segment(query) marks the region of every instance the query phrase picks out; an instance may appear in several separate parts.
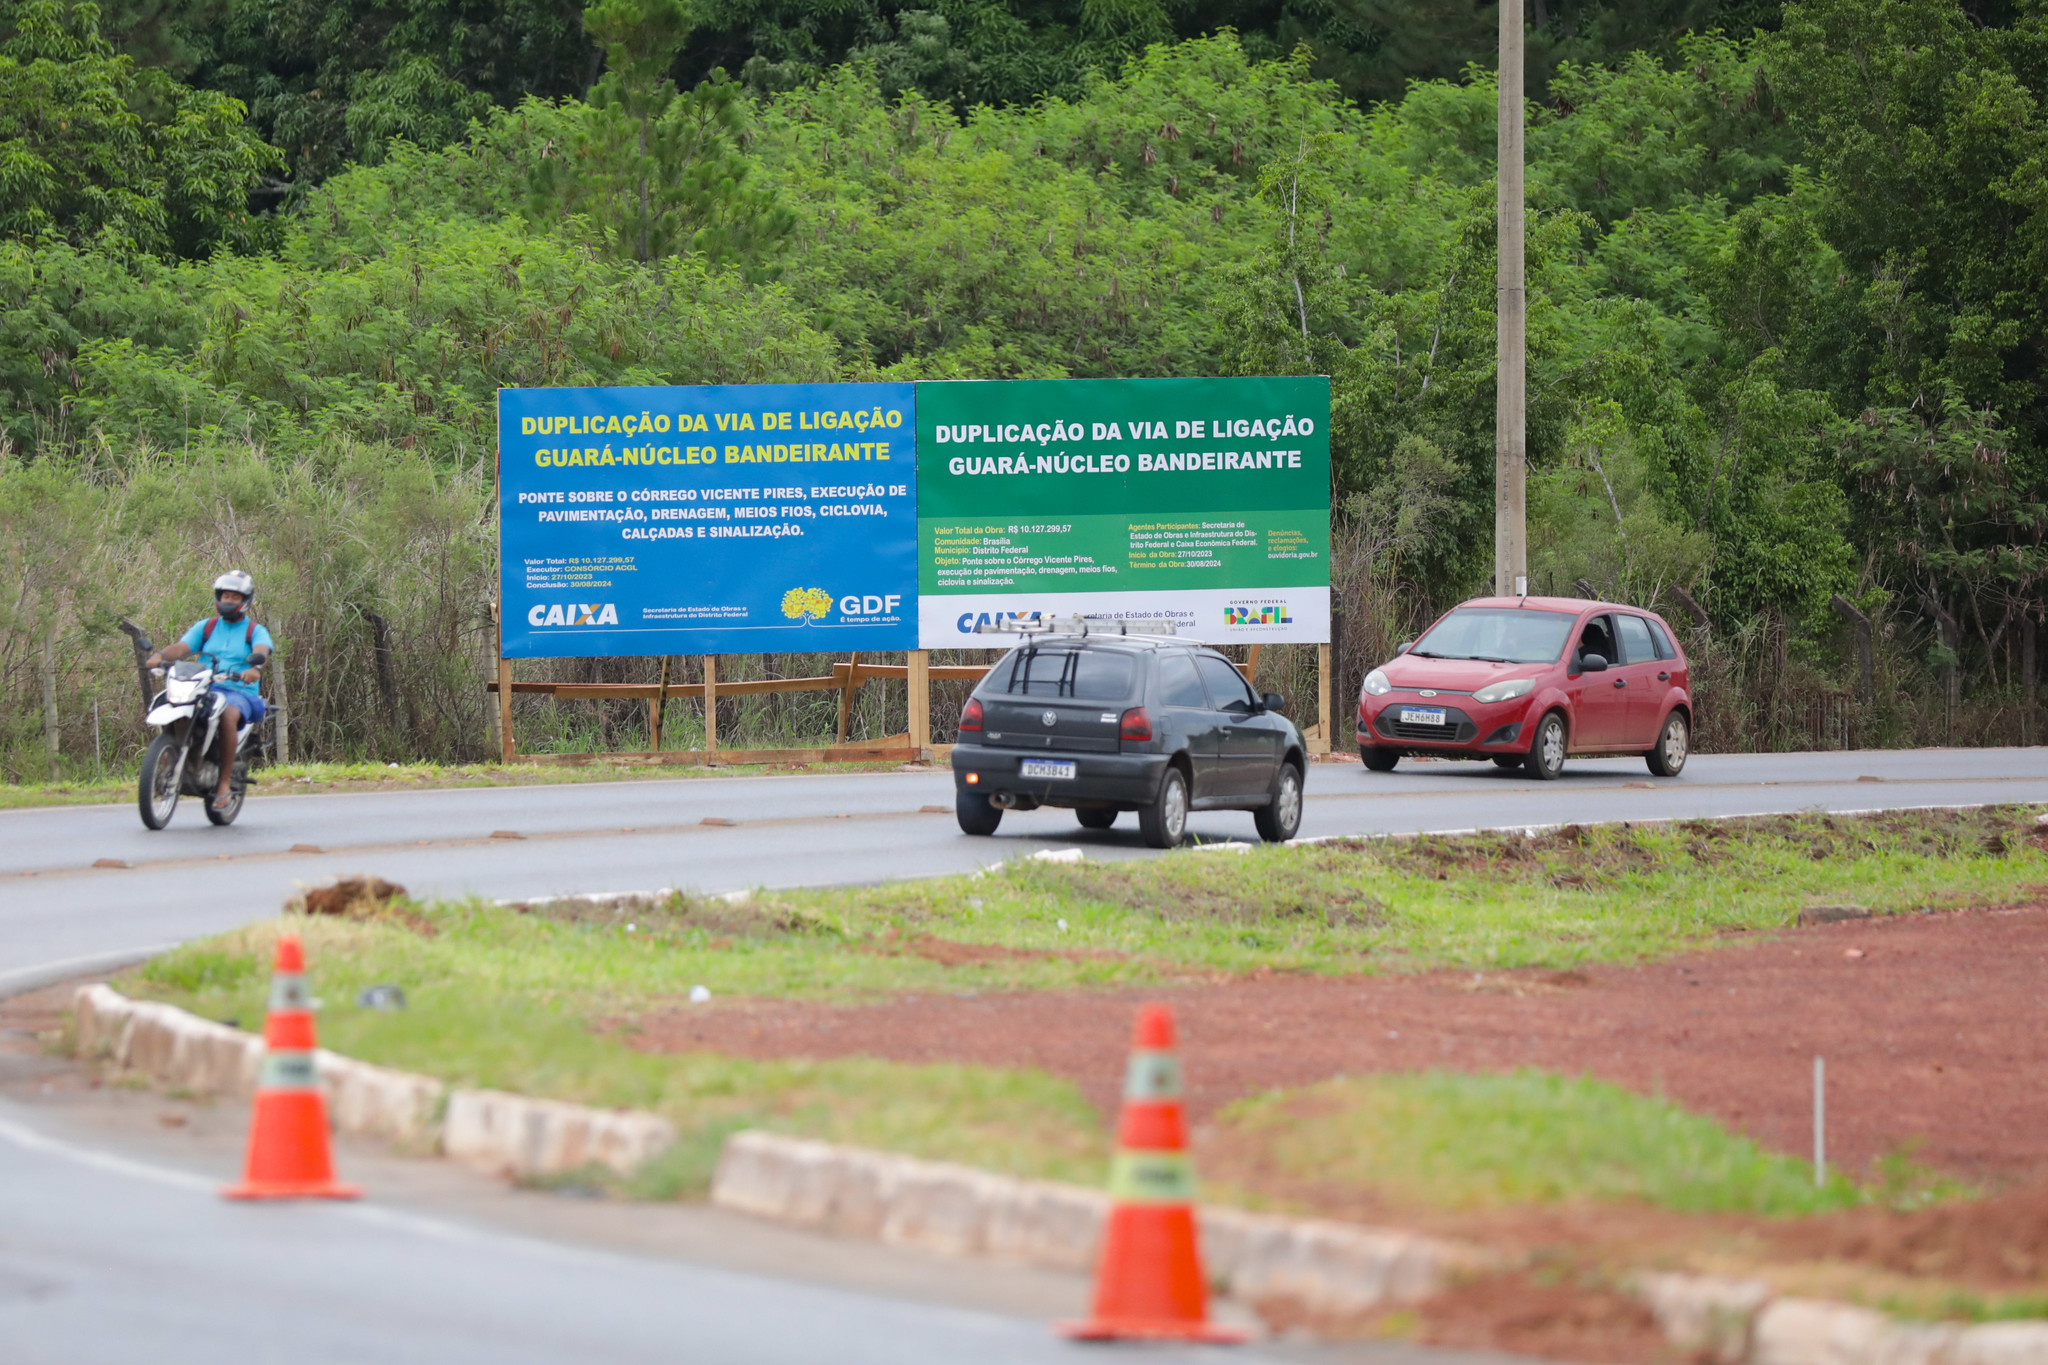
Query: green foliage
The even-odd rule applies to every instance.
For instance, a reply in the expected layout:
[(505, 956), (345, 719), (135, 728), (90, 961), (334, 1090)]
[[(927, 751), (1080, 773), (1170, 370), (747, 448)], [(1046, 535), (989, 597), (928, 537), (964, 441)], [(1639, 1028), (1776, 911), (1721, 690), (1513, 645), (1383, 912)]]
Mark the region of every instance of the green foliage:
[[(2048, 71), (2048, 21), (2037, 7), (2023, 7), (2009, 26), (1979, 24), (1948, 0), (1892, 0), (1878, 5), (1809, 0), (1787, 7), (1785, 31), (1760, 48), (1768, 72), (1825, 177), (1811, 205), (1811, 232), (1839, 265), (1838, 300), (1806, 328), (1799, 359), (1816, 370), (1836, 369), (1832, 389), (1851, 418), (1837, 439), (1859, 511), (1869, 520), (1871, 552), (1898, 576), (1900, 588), (1972, 623), (1987, 652), (2019, 613), (2036, 613), (2048, 524), (2048, 299), (2040, 285), (2048, 263), (2048, 122), (2040, 106)], [(1808, 267), (1805, 293), (1818, 290)]]
[[(523, 232), (518, 225), (400, 219), (387, 195), (390, 183), (366, 171), (338, 180), (292, 228), (278, 257), (224, 257), (180, 267), (128, 266), (97, 253), (0, 248), (0, 323), (25, 343), (28, 357), (0, 375), (49, 406), (12, 414), (22, 437), (56, 426), (80, 433), (98, 430), (126, 450), (171, 449), (244, 433), (290, 445), (343, 436), (421, 448), (448, 462), (474, 466), (494, 449), (496, 392), (507, 386), (748, 382), (828, 377), (830, 348), (777, 293), (760, 294), (695, 257), (669, 257), (649, 269), (617, 262), (573, 241)], [(68, 383), (37, 374), (36, 355), (59, 356)], [(52, 277), (76, 283), (68, 297), (46, 289)], [(88, 327), (111, 314), (120, 322), (94, 336)], [(401, 175), (418, 161), (405, 155), (386, 168)]]
[(1605, 1082), (1524, 1070), (1503, 1076), (1439, 1072), (1342, 1080), (1232, 1105), (1218, 1121), (1235, 1139), (1256, 1144), (1287, 1175), (1377, 1192), (1407, 1207), (1474, 1209), (1587, 1202), (1639, 1204), (1686, 1213), (1804, 1214), (1855, 1206), (1869, 1196), (1837, 1170), (1817, 1187), (1810, 1164), (1760, 1149), (1753, 1141), (1660, 1098), (1642, 1097)]
[(583, 31), (581, 5), (539, 0), (367, 0), (331, 5), (317, 0), (118, 0), (122, 49), (143, 60), (158, 55), (195, 84), (221, 91), (246, 103), (254, 129), (286, 152), (292, 181), (302, 187), (317, 184), (355, 162), (375, 162), (392, 135), (432, 149), (463, 139), (468, 123), (492, 108), (509, 108), (524, 98), (582, 95), (600, 75), (602, 57)]
[[(997, 5), (978, 0), (902, 4), (895, 0), (712, 0), (700, 10), (701, 36), (684, 62), (700, 73), (716, 63), (743, 69), (744, 78), (763, 91), (790, 89), (844, 62), (868, 63), (885, 95), (911, 91), (964, 110), (977, 104), (1019, 104), (1047, 95), (1073, 99), (1085, 89), (1091, 71), (1115, 77), (1152, 44), (1235, 32), (1257, 59), (1279, 58), (1301, 45), (1312, 55), (1316, 74), (1359, 103), (1401, 99), (1413, 82), (1455, 78), (1471, 64), (1492, 66), (1497, 34), (1496, 10), (1469, 0), (1294, 0), (1254, 7), (1210, 1), (1163, 3), (1158, 0), (1033, 0), (1027, 4)], [(1528, 47), (1533, 89), (1540, 94), (1561, 62), (1614, 61), (1641, 47), (1667, 57), (1683, 33), (1722, 27), (1740, 35), (1776, 21), (1776, 0), (1547, 0), (1532, 7)]]
[(685, 96), (665, 77), (690, 28), (682, 0), (605, 0), (585, 16), (591, 31), (608, 43), (609, 69), (586, 103), (553, 111), (563, 128), (531, 161), (529, 200), (537, 215), (586, 213), (613, 253), (645, 263), (686, 250), (714, 262), (753, 260), (781, 241), (794, 221), (768, 193), (746, 183), (753, 165), (734, 145), (746, 130), (739, 90), (719, 71)]
[(248, 245), (252, 235), (246, 198), (264, 170), (277, 163), (275, 152), (246, 130), (241, 103), (213, 91), (189, 89), (116, 53), (100, 34), (98, 6), (69, 0), (11, 0), (0, 4), (0, 236), (101, 243), (113, 250), (202, 255), (219, 245)]
[[(1490, 578), (1494, 389), (1493, 81), (1476, 66), (1365, 110), (1346, 98), (1328, 41), (1281, 50), (1275, 35), (1353, 32), (1336, 46), (1414, 72), (1405, 36), (1438, 19), (1445, 44), (1488, 14), (1441, 0), (1298, 13), (1197, 40), (1144, 45), (1201, 12), (1146, 5), (892, 11), (693, 10), (674, 0), (608, 0), (574, 25), (591, 98), (518, 98), (517, 60), (464, 26), (495, 15), (511, 34), (557, 32), (526, 11), (437, 7), (239, 10), (237, 33), (314, 34), (336, 62), (261, 86), (308, 179), (360, 158), (264, 222), (265, 254), (176, 263), (148, 253), (232, 239), (248, 169), (221, 131), (234, 106), (134, 70), (89, 31), (88, 14), (38, 0), (4, 42), (67, 55), (0, 64), (31, 107), (65, 94), (86, 113), (70, 170), (11, 141), (0, 171), (26, 185), (0, 249), (0, 428), (15, 451), (118, 467), (155, 452), (257, 441), (310, 450), (384, 441), (455, 469), (484, 458), (499, 386), (874, 378), (1327, 373), (1333, 379), (1333, 500), (1355, 521), (1337, 577), (1364, 593), (1362, 640), (1382, 641)], [(1816, 687), (1843, 667), (1830, 596), (1946, 621), (1947, 644), (1909, 616), (1890, 625), (1884, 725), (1903, 738), (1916, 691), (1953, 661), (1975, 679), (2013, 686), (2021, 615), (2039, 616), (2048, 518), (2039, 87), (2048, 69), (2038, 15), (1977, 23), (1953, 0), (1806, 0), (1761, 39), (1677, 30), (1718, 18), (1768, 19), (1759, 6), (1554, 4), (1535, 15), (1549, 101), (1529, 108), (1529, 441), (1536, 581), (1655, 604), (1675, 586), (1708, 603), (1722, 639), (1787, 641)], [(208, 71), (213, 12), (138, 4), (119, 16), (121, 40)], [(1052, 98), (965, 108), (1028, 70)], [(756, 95), (692, 65), (751, 52)]]

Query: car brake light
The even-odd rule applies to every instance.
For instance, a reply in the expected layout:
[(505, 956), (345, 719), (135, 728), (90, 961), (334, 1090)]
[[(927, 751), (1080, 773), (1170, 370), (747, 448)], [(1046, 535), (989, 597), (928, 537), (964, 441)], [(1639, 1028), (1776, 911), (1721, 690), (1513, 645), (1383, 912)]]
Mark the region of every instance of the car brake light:
[(963, 710), (958, 727), (960, 731), (980, 732), (983, 728), (983, 707), (978, 698), (969, 698)]
[(1120, 739), (1126, 741), (1149, 741), (1154, 737), (1149, 715), (1143, 707), (1134, 707), (1123, 711), (1120, 722)]

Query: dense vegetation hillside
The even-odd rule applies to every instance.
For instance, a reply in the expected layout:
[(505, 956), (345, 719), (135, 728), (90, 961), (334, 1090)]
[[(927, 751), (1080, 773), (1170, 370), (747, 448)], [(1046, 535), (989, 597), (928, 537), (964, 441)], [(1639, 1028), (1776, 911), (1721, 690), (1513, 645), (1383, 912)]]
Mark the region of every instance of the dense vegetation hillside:
[[(605, 0), (584, 13), (516, 4), (330, 8), (272, 2), (114, 7), (0, 0), (0, 548), (9, 576), (0, 610), (1, 750), (15, 774), (39, 771), (46, 680), (67, 753), (91, 753), (82, 698), (124, 706), (114, 614), (194, 615), (215, 562), (233, 557), (261, 575), (305, 743), (327, 752), (474, 752), (488, 732), (477, 682), (489, 647), (491, 408), (500, 385), (818, 378), (1318, 372), (1331, 374), (1351, 671), (1418, 615), (1485, 582), (1490, 564), (1493, 385), (1493, 11), (1441, 0), (1258, 7), (1021, 4), (918, 10)], [(1814, 704), (1856, 692), (1837, 593), (1876, 620), (1880, 676), (1848, 714), (1861, 741), (2018, 736), (2044, 568), (2048, 237), (2048, 5), (1919, 0), (1627, 4), (1531, 3), (1541, 97), (1529, 106), (1532, 526), (1537, 582), (1676, 607), (1688, 592), (1713, 619), (1698, 641), (1718, 694), (1709, 737), (1723, 744), (1807, 743)]]

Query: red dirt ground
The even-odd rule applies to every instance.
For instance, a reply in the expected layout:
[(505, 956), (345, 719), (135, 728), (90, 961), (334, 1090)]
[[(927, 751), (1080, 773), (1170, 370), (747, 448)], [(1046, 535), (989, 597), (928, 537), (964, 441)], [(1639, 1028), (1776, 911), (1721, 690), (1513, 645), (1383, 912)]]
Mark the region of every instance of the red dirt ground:
[(650, 1014), (629, 1041), (649, 1051), (707, 1050), (760, 1058), (868, 1056), (1042, 1069), (1074, 1080), (1108, 1116), (1116, 1106), (1133, 1012), (1141, 1000), (1164, 999), (1177, 1010), (1193, 1121), (1244, 1095), (1351, 1074), (1432, 1069), (1499, 1071), (1528, 1067), (1597, 1076), (1646, 1093), (1657, 1091), (1785, 1153), (1810, 1153), (1812, 1057), (1826, 1056), (1830, 1159), (1859, 1172), (1883, 1155), (1908, 1149), (1916, 1161), (1976, 1181), (2022, 1184), (2048, 1179), (2048, 906), (1821, 925), (1735, 942), (1647, 966), (1594, 966), (1564, 971), (1330, 978), (1275, 974), (1141, 991), (915, 996), (862, 1007), (787, 1001), (743, 1001)]

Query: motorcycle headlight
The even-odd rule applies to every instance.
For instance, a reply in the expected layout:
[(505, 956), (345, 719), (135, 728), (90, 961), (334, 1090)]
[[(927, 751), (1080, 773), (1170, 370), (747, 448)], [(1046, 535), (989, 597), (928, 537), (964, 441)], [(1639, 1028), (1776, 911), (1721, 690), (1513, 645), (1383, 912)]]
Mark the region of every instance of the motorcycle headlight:
[(1375, 669), (1366, 676), (1363, 683), (1363, 690), (1368, 694), (1376, 696), (1387, 695), (1392, 689), (1391, 683), (1382, 670)]
[(177, 705), (192, 701), (198, 692), (199, 684), (197, 680), (167, 679), (165, 686), (166, 700)]
[(1525, 678), (1499, 682), (1479, 689), (1473, 695), (1476, 702), (1483, 704), (1490, 704), (1528, 695), (1533, 689), (1535, 680)]

